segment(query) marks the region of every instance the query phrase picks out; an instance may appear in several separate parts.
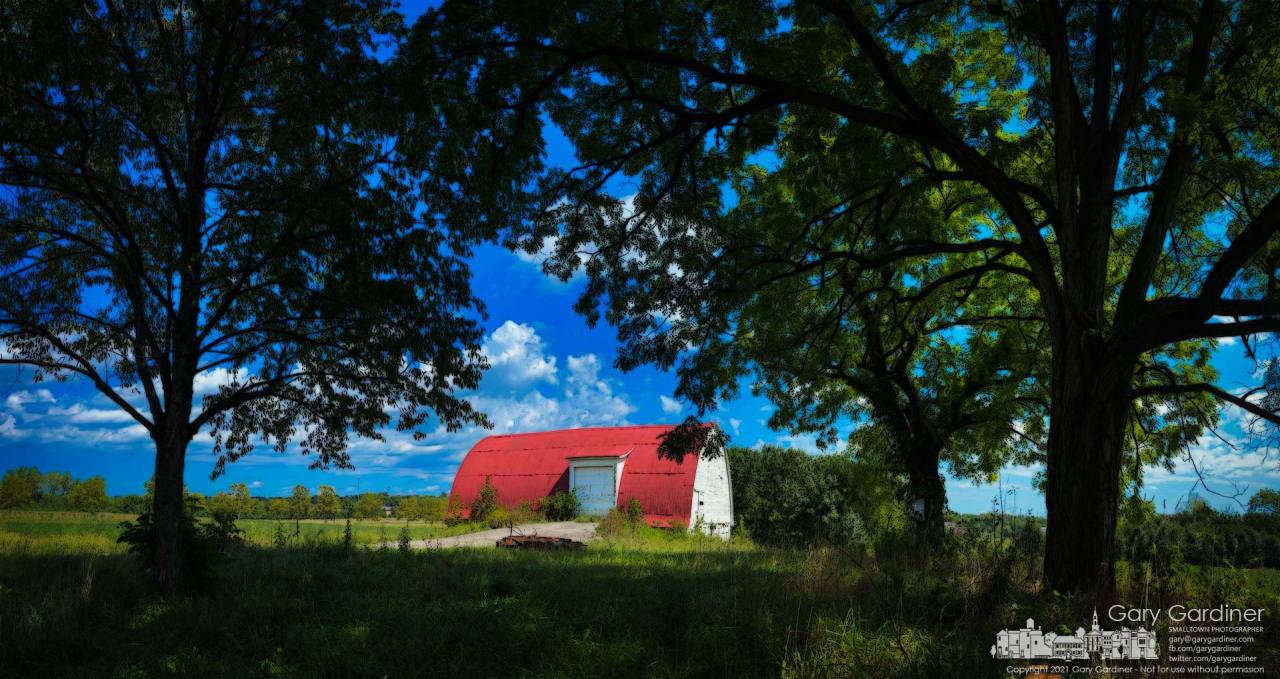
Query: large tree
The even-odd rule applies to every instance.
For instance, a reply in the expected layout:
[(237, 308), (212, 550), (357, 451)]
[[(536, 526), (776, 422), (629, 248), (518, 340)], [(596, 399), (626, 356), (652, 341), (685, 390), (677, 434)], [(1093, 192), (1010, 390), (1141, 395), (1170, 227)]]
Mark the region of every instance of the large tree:
[(448, 119), (464, 110), (427, 80), (407, 84), (421, 105), (401, 110), (391, 54), (403, 36), (402, 19), (384, 0), (313, 0), (40, 2), (0, 5), (0, 362), (30, 366), (36, 379), (84, 378), (147, 430), (154, 442), (155, 579), (167, 591), (184, 585), (181, 515), (186, 449), (202, 428), (212, 433), (216, 475), (260, 440), (282, 451), (293, 441), (321, 467), (351, 465), (345, 448), (351, 434), (378, 439), (381, 426), (416, 427), (432, 414), (450, 428), (485, 421), (457, 392), (477, 385), (483, 365), (478, 345), (481, 334), (464, 258), (479, 231), (450, 230), (445, 223), (462, 211), (481, 224), (492, 193), (460, 190), (470, 157), (485, 146)]
[(608, 195), (624, 177), (638, 184), (635, 215), (625, 223), (715, 224), (727, 206), (723, 190), (730, 168), (741, 166), (796, 131), (784, 123), (790, 111), (813, 111), (830, 117), (832, 128), (865, 127), (913, 150), (938, 186), (964, 186), (982, 192), (993, 206), (992, 225), (929, 242), (883, 239), (861, 257), (949, 257), (959, 253), (1011, 258), (1049, 334), (1046, 577), (1049, 587), (1108, 595), (1113, 585), (1113, 551), (1117, 501), (1133, 401), (1186, 396), (1213, 397), (1275, 421), (1275, 413), (1169, 362), (1207, 340), (1280, 330), (1275, 290), (1280, 202), (1275, 188), (1280, 18), (1271, 2), (864, 2), (801, 0), (793, 3), (565, 2), (528, 9), (502, 2), (445, 4), (462, 46), (513, 83), (495, 92), (492, 104), (523, 111), (532, 127), (544, 111), (575, 143), (581, 166), (547, 180), (548, 197), (575, 207), (571, 216), (555, 211), (566, 261), (582, 243), (571, 235), (622, 211)]

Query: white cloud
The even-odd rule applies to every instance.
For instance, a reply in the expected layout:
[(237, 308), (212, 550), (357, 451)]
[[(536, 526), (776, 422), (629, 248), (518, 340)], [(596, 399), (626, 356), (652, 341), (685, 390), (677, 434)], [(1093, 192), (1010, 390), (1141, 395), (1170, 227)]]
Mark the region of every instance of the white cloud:
[(570, 374), (565, 391), (566, 401), (583, 427), (589, 424), (624, 424), (629, 414), (635, 411), (635, 407), (630, 404), (622, 397), (614, 395), (610, 384), (598, 376), (601, 365), (598, 357), (594, 353), (581, 356), (569, 356), (567, 362)]
[(213, 394), (222, 386), (230, 386), (238, 383), (244, 376), (234, 371), (222, 368), (215, 368), (197, 374), (193, 382), (194, 393), (198, 395)]
[(829, 449), (824, 451), (817, 446), (816, 438), (816, 434), (785, 434), (777, 437), (775, 444), (788, 448), (801, 450), (811, 455), (816, 455), (833, 452)]
[(660, 395), (660, 404), (663, 412), (669, 414), (675, 414), (680, 412), (684, 407), (676, 400), (665, 395)]
[(20, 390), (10, 394), (5, 401), (6, 407), (10, 410), (19, 412), (24, 411), (27, 404), (50, 403), (55, 403), (56, 399), (52, 394), (49, 389), (43, 388), (32, 390)]
[(0, 438), (7, 439), (14, 439), (23, 438), (27, 433), (23, 430), (18, 429), (15, 418), (9, 414), (0, 412)]
[(556, 358), (544, 354), (544, 344), (532, 326), (507, 320), (483, 342), (482, 349), (491, 366), (486, 375), (486, 381), (508, 387), (518, 387), (540, 382), (556, 384), (558, 380)]
[(87, 408), (82, 404), (77, 403), (68, 408), (50, 408), (47, 415), (65, 417), (69, 422), (77, 424), (132, 423), (136, 420), (121, 408)]
[(740, 427), (742, 423), (741, 419), (733, 418), (729, 418), (729, 423), (734, 435), (738, 435), (740, 432)]

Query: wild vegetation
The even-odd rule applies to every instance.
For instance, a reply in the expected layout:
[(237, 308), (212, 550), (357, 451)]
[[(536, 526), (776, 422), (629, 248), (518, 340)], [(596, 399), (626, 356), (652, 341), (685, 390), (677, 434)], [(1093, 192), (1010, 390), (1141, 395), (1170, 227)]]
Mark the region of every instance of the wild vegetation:
[[(1029, 617), (1072, 622), (1088, 619), (1088, 603), (1046, 593), (1040, 581), (1041, 525), (1008, 517), (1004, 537), (996, 537), (994, 517), (965, 517), (973, 531), (949, 538), (944, 551), (926, 555), (905, 547), (910, 531), (869, 532), (858, 544), (818, 542), (778, 548), (761, 545), (742, 535), (727, 543), (678, 531), (652, 529), (617, 509), (600, 524), (605, 538), (581, 552), (543, 553), (493, 549), (402, 552), (390, 546), (403, 522), (352, 521), (356, 548), (343, 548), (340, 523), (304, 519), (300, 538), (292, 535), (294, 521), (241, 520), (248, 542), (227, 548), (202, 589), (179, 596), (157, 596), (139, 562), (115, 543), (119, 516), (37, 512), (0, 512), (0, 665), (8, 676), (78, 674), (94, 676), (415, 676), (432, 672), (452, 676), (938, 676), (1003, 676), (1003, 666), (994, 669), (987, 652), (997, 630)], [(1280, 570), (1177, 564), (1162, 572), (1121, 562), (1120, 591), (1132, 601), (1164, 599), (1198, 605), (1238, 600), (1276, 610), (1280, 603)], [(1280, 642), (1274, 625), (1257, 647), (1274, 667)], [(408, 523), (413, 539), (448, 533), (443, 523)]]

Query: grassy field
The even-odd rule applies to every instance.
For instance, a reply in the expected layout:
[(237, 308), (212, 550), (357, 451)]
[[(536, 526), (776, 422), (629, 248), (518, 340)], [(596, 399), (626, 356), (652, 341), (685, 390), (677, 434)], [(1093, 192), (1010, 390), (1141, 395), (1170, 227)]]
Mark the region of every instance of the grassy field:
[[(42, 554), (109, 554), (127, 552), (127, 546), (116, 543), (122, 521), (131, 520), (136, 516), (127, 514), (24, 511), (0, 511), (0, 554), (15, 553)], [(261, 519), (246, 519), (237, 521), (248, 543), (261, 547), (320, 545), (340, 540), (345, 528), (344, 520), (309, 519), (300, 521)], [(355, 520), (351, 521), (353, 542), (358, 545), (371, 545), (399, 539), (402, 529), (407, 527), (412, 540), (428, 539), (452, 536), (484, 528), (467, 524), (448, 526), (441, 522), (386, 520)]]
[[(1030, 616), (1075, 621), (1082, 607), (1038, 591), (1035, 560), (1011, 548), (964, 544), (940, 558), (916, 560), (905, 550), (882, 548), (877, 555), (824, 549), (778, 550), (646, 529), (626, 532), (574, 553), (543, 553), (485, 549), (412, 552), (372, 548), (344, 551), (329, 539), (342, 524), (302, 524), (324, 535), (274, 546), (275, 525), (246, 523), (252, 542), (227, 554), (207, 590), (168, 600), (155, 595), (136, 561), (111, 541), (119, 517), (62, 515), (40, 518), (0, 514), (0, 676), (158, 677), (163, 676), (477, 676), (667, 676), (779, 676), (829, 677), (1004, 676), (1003, 667), (986, 654), (996, 630)], [(1169, 594), (1197, 604), (1240, 598), (1257, 607), (1280, 604), (1280, 572), (1232, 570), (1168, 581)], [(383, 527), (394, 541), (399, 522), (371, 522), (360, 526), (361, 543), (379, 542)], [(1264, 642), (1280, 649), (1272, 630)], [(422, 532), (444, 528), (423, 524)]]

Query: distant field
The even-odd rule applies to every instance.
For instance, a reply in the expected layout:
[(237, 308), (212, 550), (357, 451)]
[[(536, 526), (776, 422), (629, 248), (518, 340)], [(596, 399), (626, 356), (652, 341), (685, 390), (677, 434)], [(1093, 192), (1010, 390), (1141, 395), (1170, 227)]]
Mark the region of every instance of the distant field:
[[(121, 531), (119, 523), (136, 518), (129, 514), (23, 511), (0, 511), (0, 553), (63, 554), (67, 553), (98, 554), (125, 553), (128, 547), (115, 542)], [(262, 546), (275, 546), (282, 541), (287, 545), (314, 545), (341, 540), (345, 525), (343, 520), (308, 519), (299, 521), (262, 519), (246, 519), (236, 522), (250, 543)], [(354, 544), (367, 545), (399, 540), (402, 528), (407, 526), (412, 540), (418, 540), (457, 535), (481, 528), (464, 524), (450, 527), (440, 522), (386, 520), (351, 520)]]

